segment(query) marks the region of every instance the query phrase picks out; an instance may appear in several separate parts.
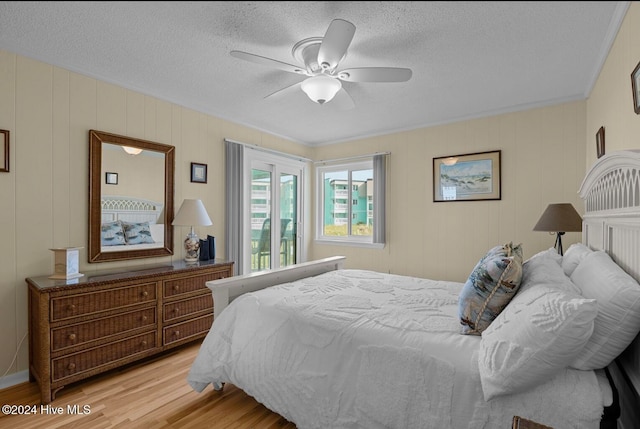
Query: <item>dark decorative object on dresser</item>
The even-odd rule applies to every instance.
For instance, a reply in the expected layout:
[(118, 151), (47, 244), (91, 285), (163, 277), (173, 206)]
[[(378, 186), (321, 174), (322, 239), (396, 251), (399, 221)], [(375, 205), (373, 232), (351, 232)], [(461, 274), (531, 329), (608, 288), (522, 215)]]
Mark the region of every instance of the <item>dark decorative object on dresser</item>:
[(84, 277), (68, 280), (53, 280), (46, 277), (27, 278), (29, 323), (29, 379), (39, 384), (42, 404), (49, 404), (64, 386), (204, 337), (213, 323), (213, 299), (205, 282), (233, 276), (233, 262), (210, 260), (191, 264), (180, 261), (167, 265), (143, 266), (126, 270), (112, 270), (95, 272)]
[(208, 240), (209, 250), (209, 255), (210, 259), (215, 259), (216, 252), (215, 237), (210, 235), (207, 236)]
[(211, 259), (215, 259), (215, 237), (208, 235), (206, 240), (204, 239), (200, 239), (200, 252), (199, 261), (206, 261)]

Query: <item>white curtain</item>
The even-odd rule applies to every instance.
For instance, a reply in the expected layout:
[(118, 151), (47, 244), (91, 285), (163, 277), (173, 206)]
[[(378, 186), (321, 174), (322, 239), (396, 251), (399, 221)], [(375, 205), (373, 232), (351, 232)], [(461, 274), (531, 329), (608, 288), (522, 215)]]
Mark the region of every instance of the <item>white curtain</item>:
[(242, 274), (241, 269), (243, 266), (243, 255), (242, 246), (244, 234), (243, 233), (243, 197), (244, 145), (225, 140), (225, 201), (226, 233), (225, 246), (227, 253), (226, 259), (234, 262), (234, 275), (238, 275)]

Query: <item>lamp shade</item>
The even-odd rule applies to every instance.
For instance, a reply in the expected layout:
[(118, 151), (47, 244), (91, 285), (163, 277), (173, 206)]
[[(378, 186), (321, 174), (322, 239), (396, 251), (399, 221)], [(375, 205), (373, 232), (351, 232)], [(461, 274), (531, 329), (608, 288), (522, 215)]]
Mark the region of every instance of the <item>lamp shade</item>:
[(171, 225), (186, 226), (191, 226), (195, 225), (208, 226), (213, 224), (201, 200), (197, 199), (185, 199), (177, 213)]
[(533, 229), (535, 231), (562, 232), (577, 232), (582, 231), (582, 219), (573, 206), (569, 203), (558, 203), (554, 204), (549, 204)]
[(323, 104), (331, 100), (341, 88), (342, 86), (339, 80), (325, 75), (319, 75), (317, 76), (311, 77), (305, 80), (301, 84), (301, 88), (311, 100), (319, 104)]

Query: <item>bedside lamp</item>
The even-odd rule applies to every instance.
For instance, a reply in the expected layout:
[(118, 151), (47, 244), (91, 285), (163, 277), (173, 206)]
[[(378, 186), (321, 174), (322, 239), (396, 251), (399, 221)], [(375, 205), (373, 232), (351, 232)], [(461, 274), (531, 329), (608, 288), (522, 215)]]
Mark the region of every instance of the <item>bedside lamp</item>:
[(566, 232), (577, 232), (582, 231), (582, 220), (580, 216), (570, 203), (559, 203), (555, 204), (549, 204), (533, 229), (535, 231), (543, 231), (554, 232), (557, 234), (554, 246), (560, 255), (563, 255), (563, 251), (561, 237)]
[(194, 225), (208, 226), (213, 224), (212, 223), (201, 200), (197, 199), (185, 199), (173, 220), (172, 225), (181, 226), (191, 226), (190, 232), (187, 236), (184, 242), (185, 254), (185, 261), (188, 263), (196, 263), (199, 259), (199, 251), (200, 244), (199, 239), (194, 230)]

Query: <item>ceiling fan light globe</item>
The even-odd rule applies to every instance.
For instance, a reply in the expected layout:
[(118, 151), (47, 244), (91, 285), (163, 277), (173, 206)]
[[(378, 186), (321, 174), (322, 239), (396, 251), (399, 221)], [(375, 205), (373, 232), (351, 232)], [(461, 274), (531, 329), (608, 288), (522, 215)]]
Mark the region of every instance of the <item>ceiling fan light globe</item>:
[(140, 154), (143, 150), (144, 149), (132, 147), (126, 146), (122, 146), (123, 150), (127, 153), (131, 155), (136, 155)]
[(301, 83), (301, 88), (311, 100), (319, 104), (323, 104), (332, 100), (336, 93), (340, 90), (342, 86), (339, 80), (325, 75), (321, 75), (308, 78)]

